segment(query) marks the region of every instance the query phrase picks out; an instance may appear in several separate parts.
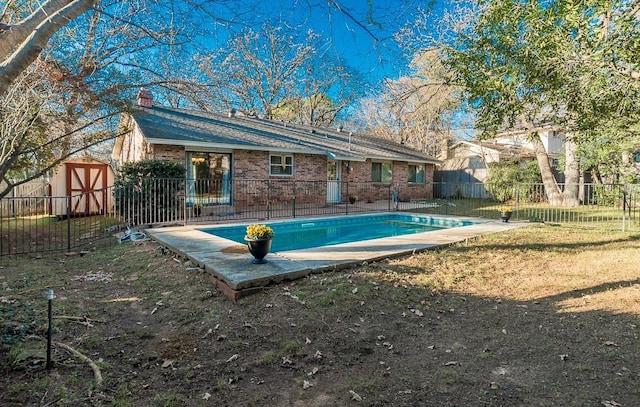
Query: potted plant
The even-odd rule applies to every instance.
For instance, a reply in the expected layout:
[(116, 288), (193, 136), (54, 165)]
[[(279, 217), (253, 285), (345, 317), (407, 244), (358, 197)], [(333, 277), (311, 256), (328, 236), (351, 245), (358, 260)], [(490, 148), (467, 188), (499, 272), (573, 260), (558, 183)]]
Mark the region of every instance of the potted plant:
[(350, 194), (348, 197), (349, 202), (353, 205), (357, 200), (357, 196), (353, 194)]
[(511, 217), (513, 211), (512, 207), (508, 206), (502, 206), (498, 208), (503, 223), (504, 222), (508, 222)]
[(257, 264), (263, 264), (267, 262), (264, 258), (266, 257), (271, 248), (271, 244), (274, 233), (272, 228), (264, 224), (252, 224), (247, 226), (245, 238), (249, 250), (253, 257), (252, 263)]

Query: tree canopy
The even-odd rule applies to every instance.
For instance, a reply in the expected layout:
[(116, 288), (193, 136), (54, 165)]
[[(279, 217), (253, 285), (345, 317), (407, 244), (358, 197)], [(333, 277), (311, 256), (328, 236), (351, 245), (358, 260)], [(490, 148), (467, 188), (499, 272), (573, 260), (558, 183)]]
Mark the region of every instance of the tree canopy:
[(590, 0), (578, 2), (571, 0), (479, 0), (472, 3), (465, 14), (460, 14), (454, 39), (445, 46), (446, 63), (455, 73), (455, 81), (463, 87), (477, 116), (478, 129), (484, 137), (491, 137), (501, 130), (519, 129), (528, 132), (536, 144), (538, 160), (547, 192), (554, 203), (572, 205), (577, 201), (577, 187), (562, 191), (556, 186), (548, 165), (548, 158), (539, 141), (539, 133), (551, 125), (560, 127), (566, 135), (566, 179), (568, 185), (577, 184), (579, 148), (605, 130), (624, 134), (628, 137), (637, 137), (630, 125), (640, 118), (640, 77), (638, 69), (638, 48), (640, 41), (639, 6), (637, 2), (612, 0)]
[(417, 52), (411, 64), (412, 74), (395, 80), (387, 80), (379, 92), (372, 97), (362, 101), (362, 108), (359, 115), (359, 121), (364, 124), (366, 130), (382, 138), (386, 138), (415, 148), (436, 157), (441, 153), (442, 145), (453, 138), (454, 114), (460, 107), (460, 89), (452, 84), (448, 78), (448, 73), (443, 65), (438, 49), (428, 49)]
[[(151, 87), (160, 101), (177, 107), (212, 106), (211, 94), (223, 101), (216, 106), (240, 103), (237, 107), (276, 118), (276, 114), (299, 122), (318, 125), (331, 125), (342, 109), (354, 100), (363, 88), (357, 75), (329, 50), (334, 47), (332, 32), (325, 33), (321, 43), (316, 34), (299, 29), (316, 18), (344, 21), (366, 37), (375, 49), (392, 41), (391, 35), (420, 0), (403, 0), (407, 7), (397, 9), (386, 4), (369, 4), (356, 10), (345, 7), (340, 0), (308, 2), (285, 17), (281, 14), (273, 26), (284, 27), (267, 34), (249, 31), (248, 27), (258, 27), (266, 11), (274, 12), (276, 5), (252, 0), (138, 0), (127, 2), (115, 0), (29, 0), (3, 3), (0, 13), (0, 178), (6, 182), (7, 188), (0, 192), (1, 197), (15, 185), (47, 173), (65, 158), (118, 136), (117, 115), (128, 109), (140, 86)], [(214, 70), (253, 67), (254, 88), (241, 85), (233, 70), (222, 72), (227, 81), (207, 80), (198, 69), (197, 55), (207, 55), (215, 61)], [(247, 45), (241, 61), (236, 53), (228, 53), (221, 59), (225, 49), (210, 53), (223, 44), (241, 47)], [(256, 49), (251, 42), (259, 37), (268, 39), (264, 48)], [(302, 31), (306, 37), (302, 42), (289, 34)], [(233, 96), (242, 92), (252, 97), (244, 99)], [(226, 89), (211, 91), (217, 85), (224, 85)], [(271, 58), (264, 58), (264, 51), (274, 53)], [(252, 55), (271, 65), (263, 65)]]
[(211, 54), (202, 57), (200, 65), (206, 79), (206, 98), (199, 94), (194, 102), (209, 110), (238, 110), (247, 115), (258, 115), (270, 119), (280, 119), (313, 125), (331, 125), (342, 108), (353, 102), (360, 93), (357, 84), (358, 76), (340, 61), (323, 57), (320, 51), (322, 47), (319, 35), (309, 30), (301, 38), (293, 31), (267, 23), (258, 31), (248, 28), (230, 38), (227, 43)]
[[(88, 1), (71, 1), (49, 0), (33, 12), (29, 2), (14, 3), (3, 11), (0, 32), (0, 131), (0, 177), (6, 186), (0, 193), (4, 196), (15, 185), (46, 174), (67, 157), (89, 149), (118, 135), (117, 117), (119, 113), (127, 110), (140, 86), (152, 85), (183, 93), (194, 83), (174, 72), (185, 72), (172, 66), (153, 62), (157, 56), (184, 49), (200, 32), (188, 10), (173, 8), (174, 1), (146, 0), (139, 2), (122, 2), (114, 0)], [(158, 12), (170, 18), (166, 20), (157, 18)]]

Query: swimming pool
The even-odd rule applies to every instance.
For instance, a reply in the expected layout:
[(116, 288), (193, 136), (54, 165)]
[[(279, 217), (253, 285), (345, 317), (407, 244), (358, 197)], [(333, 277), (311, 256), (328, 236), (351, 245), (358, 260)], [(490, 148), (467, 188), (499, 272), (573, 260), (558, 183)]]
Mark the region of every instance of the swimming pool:
[[(438, 218), (402, 213), (387, 213), (383, 214), (363, 215), (277, 222), (266, 222), (275, 232), (271, 250), (273, 252), (302, 249), (375, 239), (387, 237), (427, 232), (437, 230), (471, 225), (475, 222)], [(199, 229), (203, 232), (244, 244), (244, 238), (247, 224), (243, 225), (225, 226)]]

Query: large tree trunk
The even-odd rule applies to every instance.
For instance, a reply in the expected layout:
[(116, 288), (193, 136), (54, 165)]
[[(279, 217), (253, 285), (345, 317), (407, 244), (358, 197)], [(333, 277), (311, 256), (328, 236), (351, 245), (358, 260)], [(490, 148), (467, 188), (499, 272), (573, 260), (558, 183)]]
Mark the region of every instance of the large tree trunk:
[(563, 192), (557, 183), (550, 164), (548, 154), (540, 137), (539, 133), (535, 133), (534, 137), (532, 137), (536, 156), (549, 203), (553, 206), (564, 206), (573, 207), (579, 204), (578, 198), (579, 184), (579, 170), (578, 161), (576, 155), (577, 146), (570, 136), (567, 136), (565, 142), (566, 165), (565, 172), (565, 188)]
[(72, 2), (74, 0), (49, 0), (27, 17), (16, 24), (10, 26), (5, 30), (0, 32), (0, 60), (5, 61), (44, 20)]
[(552, 206), (560, 206), (562, 203), (562, 195), (559, 187), (553, 174), (551, 166), (550, 166), (548, 154), (537, 131), (531, 138), (533, 143), (536, 156), (541, 174), (544, 187), (549, 201)]
[(565, 168), (565, 187), (563, 195), (563, 206), (570, 207), (579, 206), (579, 183), (580, 179), (579, 166), (579, 161), (577, 155), (577, 144), (576, 144), (572, 134), (567, 134), (565, 137), (565, 159), (566, 163)]
[(11, 84), (38, 56), (54, 33), (94, 5), (94, 0), (50, 0), (23, 21), (7, 30), (0, 32), (0, 83), (0, 97), (4, 96)]

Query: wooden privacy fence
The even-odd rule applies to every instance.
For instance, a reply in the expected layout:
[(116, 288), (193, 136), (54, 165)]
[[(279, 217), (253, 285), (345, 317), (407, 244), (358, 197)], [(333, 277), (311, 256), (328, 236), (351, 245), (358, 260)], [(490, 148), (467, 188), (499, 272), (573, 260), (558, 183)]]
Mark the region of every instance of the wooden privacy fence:
[[(49, 185), (45, 179), (36, 179), (17, 186), (12, 189), (7, 199), (0, 200), (0, 212), (5, 216), (26, 216), (39, 214), (45, 212), (47, 203), (46, 199), (31, 199), (33, 198), (50, 196), (49, 189)], [(2, 181), (0, 188), (4, 189), (7, 185)]]
[(225, 184), (212, 180), (164, 179), (146, 179), (126, 186), (104, 188), (64, 197), (38, 196), (11, 196), (0, 199), (0, 256), (7, 255), (73, 250), (105, 238), (113, 238), (113, 233), (128, 227), (140, 229), (162, 225), (177, 225), (231, 222), (250, 222), (310, 216), (340, 215), (399, 210), (450, 216), (462, 216), (499, 219), (498, 208), (506, 204), (513, 207), (513, 220), (564, 224), (611, 230), (640, 231), (640, 184), (617, 185), (580, 184), (580, 205), (570, 208), (549, 206), (543, 184), (492, 185), (479, 183), (409, 183), (339, 182), (335, 183), (286, 180), (231, 180)]

